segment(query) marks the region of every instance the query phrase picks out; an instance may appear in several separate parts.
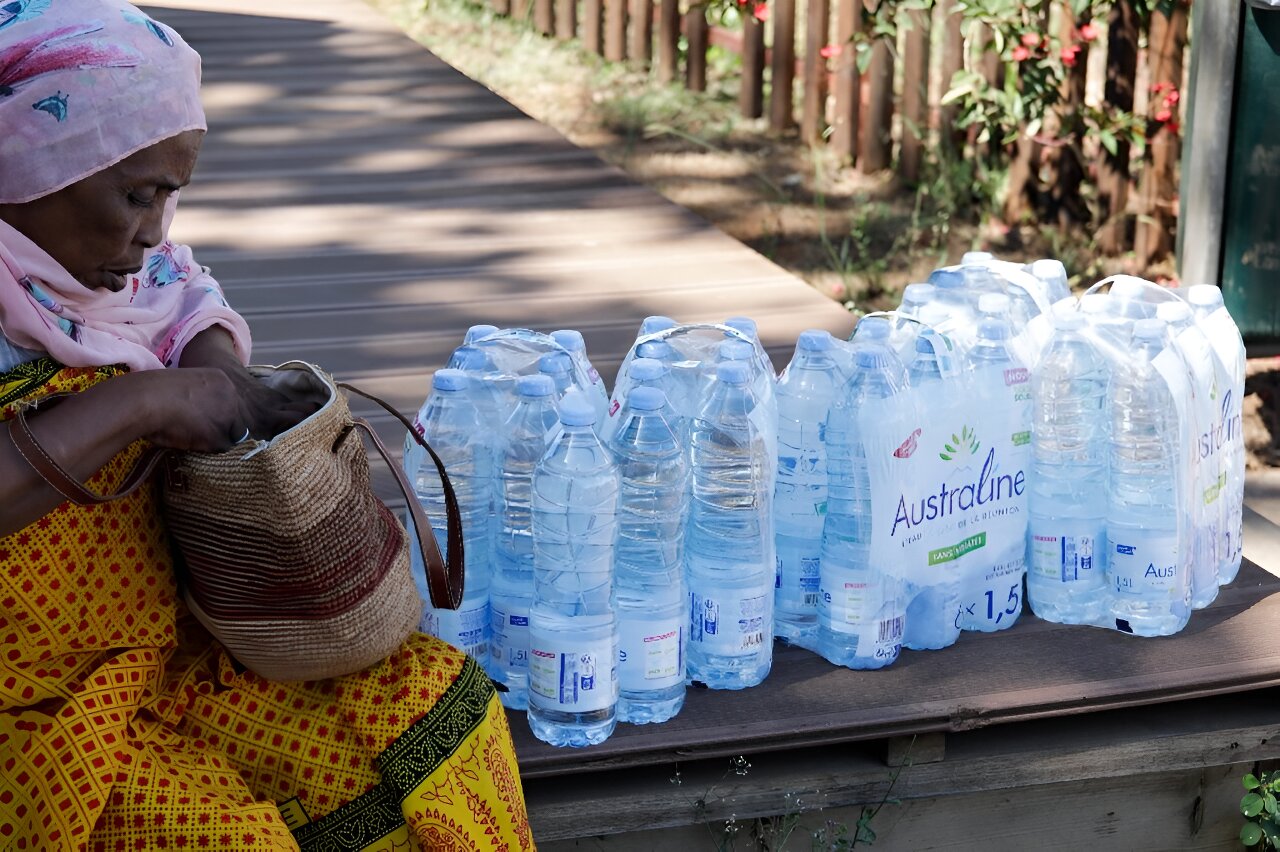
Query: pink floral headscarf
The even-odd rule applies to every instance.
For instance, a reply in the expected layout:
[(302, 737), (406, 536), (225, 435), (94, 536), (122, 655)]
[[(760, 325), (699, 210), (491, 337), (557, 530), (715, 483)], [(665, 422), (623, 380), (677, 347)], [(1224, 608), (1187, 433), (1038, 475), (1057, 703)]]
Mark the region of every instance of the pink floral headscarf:
[[(188, 130), (207, 127), (199, 97), (200, 59), (174, 30), (120, 0), (6, 0), (0, 4), (0, 203), (18, 204), (46, 196), (110, 166), (144, 148)], [(67, 367), (123, 363), (134, 369), (152, 369), (175, 363), (184, 345), (200, 331), (217, 324), (231, 331), (242, 357), (248, 357), (249, 339), (246, 323), (226, 305), (216, 281), (191, 259), (190, 250), (166, 241), (146, 255), (143, 268), (121, 292), (87, 289), (18, 230), (0, 221), (0, 332), (11, 344), (46, 352)], [(176, 199), (172, 198), (166, 214), (166, 232)]]

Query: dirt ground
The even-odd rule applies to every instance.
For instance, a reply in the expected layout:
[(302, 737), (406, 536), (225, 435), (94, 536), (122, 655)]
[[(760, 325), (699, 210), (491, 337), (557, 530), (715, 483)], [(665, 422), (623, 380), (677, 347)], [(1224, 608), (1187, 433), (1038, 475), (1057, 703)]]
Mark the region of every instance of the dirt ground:
[[(1079, 287), (1114, 272), (1143, 272), (1151, 278), (1172, 273), (1172, 263), (1155, 270), (1129, 270), (1126, 259), (1091, 256), (1086, 235), (1063, 235), (978, 221), (948, 199), (920, 197), (889, 172), (866, 175), (800, 143), (795, 133), (772, 134), (763, 120), (742, 119), (738, 114), (731, 57), (711, 52), (708, 91), (703, 95), (656, 83), (645, 70), (604, 62), (576, 46), (540, 36), (526, 24), (497, 16), (464, 0), (368, 0), (444, 60), (499, 94), (527, 113), (704, 218), (855, 312), (896, 307), (901, 288), (971, 249), (985, 249), (1011, 259), (1060, 258)], [(1280, 358), (1251, 360), (1244, 409), (1244, 429), (1250, 469), (1280, 465)], [(930, 185), (935, 195), (945, 190), (945, 182)]]

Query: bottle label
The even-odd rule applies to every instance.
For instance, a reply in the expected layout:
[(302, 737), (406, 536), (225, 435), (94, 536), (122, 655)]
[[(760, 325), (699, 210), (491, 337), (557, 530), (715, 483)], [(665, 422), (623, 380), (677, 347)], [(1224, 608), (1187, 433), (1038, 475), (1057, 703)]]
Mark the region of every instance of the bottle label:
[(1038, 577), (1057, 582), (1068, 583), (1092, 580), (1100, 567), (1101, 547), (1105, 545), (1104, 522), (1100, 519), (1058, 519), (1054, 520), (1032, 519), (1030, 523), (1029, 540), (1030, 572)]
[(620, 688), (629, 691), (643, 691), (669, 688), (683, 682), (685, 676), (684, 655), (684, 618), (678, 614), (664, 619), (619, 619), (619, 672)]
[(962, 602), (961, 627), (965, 630), (984, 630), (1003, 629), (1011, 625), (1020, 616), (1022, 605), (1023, 578), (1026, 572), (1026, 549), (1024, 544), (1011, 550), (1006, 549), (1001, 560), (983, 567), (970, 568), (971, 576), (962, 589)]
[(578, 641), (572, 636), (557, 636), (531, 635), (529, 662), (529, 687), (531, 692), (554, 703), (553, 709), (574, 712), (589, 712), (606, 709), (616, 703), (618, 686), (617, 671), (613, 663), (617, 652), (612, 639), (590, 642)]
[(1112, 532), (1108, 541), (1109, 553), (1108, 574), (1112, 581), (1112, 589), (1119, 595), (1142, 596), (1181, 591), (1182, 583), (1178, 537), (1174, 532), (1125, 530)]
[(529, 647), (529, 607), (504, 603), (500, 604), (491, 602), (491, 614), (492, 636), (491, 650), (493, 662), (509, 670), (522, 671), (528, 669)]
[(702, 653), (721, 656), (746, 656), (758, 654), (767, 641), (772, 641), (772, 630), (770, 606), (772, 595), (762, 595), (755, 589), (717, 591), (713, 596), (691, 592), (690, 627), (689, 641), (700, 646)]
[(419, 625), (420, 629), (463, 651), (483, 664), (489, 663), (490, 627), (490, 614), (487, 602), (479, 606), (456, 610), (444, 610), (426, 607)]
[(884, 590), (882, 583), (871, 584), (855, 581), (846, 581), (821, 591), (819, 611), (819, 624), (833, 632), (857, 638), (856, 645), (859, 656), (885, 659), (896, 655), (900, 649), (904, 626), (904, 617), (891, 606), (889, 617), (882, 617), (884, 610), (882, 606)]
[(775, 587), (778, 599), (787, 602), (791, 607), (816, 608), (818, 604), (820, 575), (820, 540), (801, 543), (810, 553), (798, 553), (794, 559), (784, 559), (780, 552), (776, 557)]

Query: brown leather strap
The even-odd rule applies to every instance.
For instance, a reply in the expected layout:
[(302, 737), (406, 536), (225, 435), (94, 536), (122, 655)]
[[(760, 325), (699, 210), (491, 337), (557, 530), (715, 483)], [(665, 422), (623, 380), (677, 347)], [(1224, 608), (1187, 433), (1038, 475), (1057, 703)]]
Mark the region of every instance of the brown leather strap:
[(8, 430), (15, 447), (32, 468), (44, 478), (46, 482), (68, 500), (79, 505), (96, 505), (121, 498), (133, 492), (145, 482), (165, 451), (153, 446), (148, 448), (138, 459), (117, 491), (113, 494), (103, 495), (93, 492), (69, 474), (44, 450), (30, 430), (24, 411), (20, 410), (9, 422)]
[(423, 556), (431, 602), (435, 608), (456, 610), (460, 606), (464, 590), (464, 549), (461, 517), (454, 490), (442, 460), (414, 428), (411, 422), (386, 402), (347, 383), (338, 383), (339, 387), (375, 402), (404, 424), (409, 433), (427, 452), (433, 460), (440, 478), (445, 502), (447, 527), (447, 560), (442, 558), (428, 519), (401, 466), (395, 463), (367, 420), (355, 418), (354, 423), (370, 437), (394, 476), (406, 500)]

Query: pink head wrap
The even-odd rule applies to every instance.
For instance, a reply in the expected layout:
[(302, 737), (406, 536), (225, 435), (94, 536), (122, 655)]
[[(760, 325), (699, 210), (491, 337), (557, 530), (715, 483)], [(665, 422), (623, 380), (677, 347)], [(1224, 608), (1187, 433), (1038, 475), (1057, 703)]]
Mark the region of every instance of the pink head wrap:
[[(0, 4), (0, 204), (20, 204), (46, 196), (112, 165), (138, 151), (184, 131), (206, 128), (199, 97), (200, 59), (175, 31), (121, 0), (8, 0)], [(242, 357), (248, 358), (249, 338), (246, 323), (226, 305), (216, 281), (192, 259), (189, 250), (166, 241), (145, 255), (143, 270), (120, 292), (87, 289), (23, 234), (0, 221), (0, 331), (12, 344), (45, 352), (69, 367), (123, 363), (134, 369), (152, 369), (175, 363), (184, 345), (200, 331), (217, 324), (231, 331)]]

